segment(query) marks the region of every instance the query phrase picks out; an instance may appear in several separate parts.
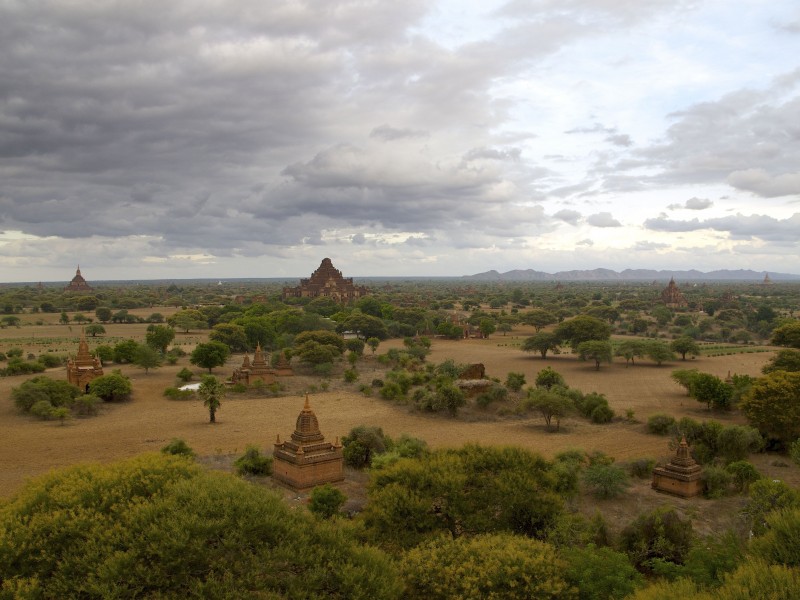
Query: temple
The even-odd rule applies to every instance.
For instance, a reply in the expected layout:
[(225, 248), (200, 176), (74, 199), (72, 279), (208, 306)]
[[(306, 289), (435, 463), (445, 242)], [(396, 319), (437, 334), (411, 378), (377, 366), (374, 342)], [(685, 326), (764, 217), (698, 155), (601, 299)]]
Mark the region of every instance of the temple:
[(674, 458), (666, 465), (662, 467), (656, 467), (653, 472), (652, 488), (658, 491), (686, 498), (698, 495), (703, 492), (702, 467), (691, 457), (685, 437), (683, 437)]
[(65, 292), (89, 292), (93, 290), (93, 289), (86, 281), (81, 274), (80, 267), (77, 267), (76, 274), (68, 285), (64, 289)]
[(67, 370), (68, 382), (78, 387), (84, 391), (88, 391), (88, 384), (94, 379), (103, 375), (103, 370), (98, 358), (92, 357), (89, 352), (88, 345), (85, 337), (85, 333), (82, 328), (77, 357), (68, 359)]
[(290, 376), (294, 375), (293, 369), (283, 353), (281, 352), (275, 368), (272, 368), (265, 359), (259, 343), (256, 348), (252, 362), (246, 353), (241, 367), (235, 369), (231, 377), (231, 383), (242, 383), (249, 386), (257, 380), (259, 380), (266, 384), (274, 383), (279, 376)]
[(663, 290), (661, 295), (662, 301), (668, 308), (686, 308), (689, 304), (677, 286), (673, 278), (671, 278), (667, 287)]
[(295, 490), (302, 490), (326, 483), (338, 482), (344, 480), (343, 465), (343, 450), (337, 438), (336, 443), (325, 442), (324, 437), (320, 431), (317, 417), (310, 407), (307, 394), (305, 404), (297, 419), (296, 428), (290, 439), (281, 443), (279, 435), (274, 445), (272, 477), (277, 481)]
[(284, 287), (283, 292), (283, 298), (301, 297), (306, 298), (329, 297), (340, 303), (350, 302), (368, 294), (368, 288), (354, 285), (352, 278), (344, 278), (339, 270), (335, 269), (329, 258), (324, 258), (318, 269), (313, 272), (310, 278), (302, 279), (298, 287)]

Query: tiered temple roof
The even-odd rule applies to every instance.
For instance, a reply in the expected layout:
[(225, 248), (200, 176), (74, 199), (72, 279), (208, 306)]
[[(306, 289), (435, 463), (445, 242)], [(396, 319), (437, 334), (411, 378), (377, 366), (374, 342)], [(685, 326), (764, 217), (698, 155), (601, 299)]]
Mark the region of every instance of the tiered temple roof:
[(669, 308), (684, 308), (688, 306), (688, 303), (672, 277), (667, 287), (662, 291), (661, 298), (665, 305)]
[(65, 285), (64, 291), (69, 292), (87, 292), (92, 291), (93, 288), (88, 284), (81, 274), (80, 267), (77, 267), (76, 274), (71, 281), (66, 287)]
[(703, 490), (702, 467), (691, 457), (686, 439), (683, 437), (677, 449), (676, 454), (668, 464), (662, 467), (656, 467), (653, 472), (652, 488), (658, 491), (684, 497), (692, 497), (700, 494)]
[(335, 443), (326, 442), (320, 430), (317, 417), (310, 407), (307, 394), (305, 404), (296, 421), (296, 427), (290, 439), (282, 442), (279, 435), (274, 445), (273, 478), (294, 489), (306, 489), (322, 484), (344, 480), (343, 467), (343, 449), (337, 438)]
[(98, 358), (92, 357), (89, 351), (84, 331), (82, 328), (77, 357), (68, 359), (67, 368), (68, 382), (85, 391), (90, 381), (97, 377), (103, 375), (103, 370)]
[(283, 292), (283, 298), (298, 297), (306, 297), (310, 298), (323, 297), (329, 297), (339, 302), (351, 302), (369, 293), (366, 287), (354, 285), (352, 278), (344, 278), (339, 270), (334, 267), (330, 258), (324, 258), (318, 269), (313, 272), (310, 278), (302, 279), (298, 287), (284, 287)]

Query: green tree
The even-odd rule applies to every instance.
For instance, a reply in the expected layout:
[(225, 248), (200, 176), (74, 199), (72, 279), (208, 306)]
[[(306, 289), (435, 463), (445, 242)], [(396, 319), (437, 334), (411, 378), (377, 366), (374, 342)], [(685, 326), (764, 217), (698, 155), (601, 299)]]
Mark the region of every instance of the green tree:
[(557, 350), (559, 347), (559, 341), (554, 333), (546, 332), (540, 332), (525, 339), (521, 347), (523, 351), (530, 352), (539, 352), (542, 358), (545, 359), (548, 352)]
[(655, 559), (674, 563), (679, 565), (683, 563), (691, 547), (693, 539), (693, 534), (691, 522), (680, 517), (676, 510), (670, 507), (664, 507), (639, 516), (629, 525), (623, 529), (620, 542), (622, 548), (640, 570), (650, 570)]
[(692, 338), (688, 336), (682, 336), (672, 341), (670, 345), (671, 350), (681, 355), (681, 359), (685, 362), (687, 353), (697, 356), (701, 353), (699, 344)]
[(778, 564), (796, 568), (800, 566), (800, 508), (795, 507), (782, 510), (773, 511), (766, 516), (766, 530), (764, 534), (752, 540), (750, 547), (751, 554), (771, 564)]
[[(262, 454), (258, 446), (254, 445), (247, 445), (244, 454), (238, 457), (234, 462), (234, 467), (239, 475), (245, 475), (266, 476), (272, 474), (273, 457)], [(206, 404), (211, 412), (211, 403)], [(219, 398), (217, 398), (217, 409), (219, 406)], [(215, 422), (212, 418), (211, 422)]]
[(566, 395), (561, 393), (555, 388), (550, 390), (541, 388), (533, 388), (528, 390), (528, 398), (524, 401), (523, 406), (526, 410), (535, 410), (541, 413), (545, 420), (548, 429), (550, 429), (552, 420), (555, 419), (557, 432), (560, 428), (560, 420), (575, 411), (575, 407), (571, 398)]
[(628, 363), (635, 364), (635, 359), (643, 357), (646, 353), (646, 343), (644, 340), (633, 339), (629, 340), (625, 340), (615, 346), (614, 355), (624, 357), (626, 361), (626, 367)]
[(127, 400), (132, 392), (132, 386), (129, 378), (117, 372), (95, 378), (89, 384), (89, 391), (106, 402)]
[(344, 460), (347, 465), (357, 469), (369, 467), (375, 455), (385, 452), (390, 439), (385, 436), (381, 428), (370, 426), (361, 425), (351, 429), (350, 433), (342, 438)]
[(762, 369), (763, 374), (768, 374), (777, 371), (800, 372), (800, 350), (786, 349), (782, 349), (766, 363)]
[(771, 341), (775, 345), (792, 347), (800, 349), (800, 320), (794, 320), (778, 327), (773, 332)]
[(647, 356), (659, 366), (664, 362), (675, 360), (673, 352), (665, 342), (654, 340), (646, 342), (645, 347)]
[(371, 349), (373, 355), (374, 355), (380, 343), (380, 339), (376, 337), (371, 337), (367, 338), (366, 343)]
[(613, 464), (594, 463), (588, 466), (583, 473), (583, 483), (587, 487), (591, 494), (598, 498), (605, 499), (619, 497), (630, 485), (628, 474), (623, 468)]
[(173, 328), (168, 326), (152, 324), (148, 326), (145, 337), (147, 346), (163, 354), (167, 353), (167, 348), (175, 337), (175, 332)]
[(203, 401), (204, 406), (208, 407), (209, 413), (209, 423), (216, 423), (216, 412), (220, 407), (225, 395), (225, 385), (212, 375), (204, 375), (201, 383), (198, 389), (198, 395)]
[(53, 598), (122, 598), (145, 597), (174, 598), (305, 598), (398, 600), (403, 589), (395, 565), (383, 552), (361, 544), (350, 531), (336, 523), (319, 521), (305, 511), (292, 510), (280, 495), (224, 473), (206, 471), (184, 457), (149, 453), (121, 463), (83, 466), (55, 472), (29, 483), (0, 510), (0, 579), (5, 597)]
[(98, 320), (104, 323), (106, 323), (111, 320), (112, 312), (110, 308), (106, 307), (98, 307), (95, 311), (95, 315)]
[(136, 351), (139, 345), (136, 341), (132, 339), (124, 340), (116, 344), (113, 349), (113, 360), (117, 363), (132, 363), (134, 359)]
[(448, 600), (455, 598), (466, 600), (480, 600), (491, 598), (514, 600), (542, 599), (567, 600), (577, 598), (576, 594), (564, 578), (566, 563), (558, 557), (555, 548), (543, 542), (505, 533), (496, 533), (453, 539), (443, 537), (432, 540), (408, 551), (402, 558), (401, 569), (407, 588), (405, 597), (411, 600)]
[(620, 600), (627, 597), (644, 584), (644, 580), (630, 562), (626, 555), (607, 547), (597, 547), (590, 543), (587, 547), (573, 546), (561, 549), (560, 553), (566, 564), (564, 575), (568, 583), (577, 588), (579, 600)]
[(314, 487), (310, 493), (309, 506), (309, 510), (317, 516), (323, 519), (330, 519), (339, 513), (347, 499), (344, 493), (336, 487), (327, 482), (326, 484)]
[(199, 367), (208, 369), (210, 374), (213, 368), (224, 365), (230, 353), (229, 347), (225, 344), (215, 341), (205, 343), (201, 343), (197, 345), (190, 355), (190, 363)]
[(581, 343), (589, 341), (605, 341), (610, 338), (611, 330), (611, 326), (607, 323), (597, 318), (586, 315), (580, 315), (571, 319), (564, 321), (557, 326), (554, 332), (557, 338), (563, 343), (569, 343), (574, 351)]
[(105, 334), (106, 331), (103, 325), (94, 323), (87, 325), (84, 329), (85, 333), (94, 337), (99, 334)]
[(537, 455), (521, 448), (468, 445), (458, 449), (440, 450), (424, 454), (416, 459), (404, 459), (380, 469), (373, 470), (364, 517), (369, 536), (383, 545), (395, 548), (410, 548), (445, 533), (453, 538), (502, 531), (540, 538), (563, 511), (563, 503), (556, 490), (557, 482), (552, 465)]
[(137, 347), (132, 363), (139, 367), (145, 369), (146, 374), (152, 369), (159, 368), (162, 364), (162, 358), (158, 351), (149, 345), (145, 344), (141, 344)]
[(304, 331), (295, 336), (294, 341), (295, 346), (299, 347), (310, 341), (316, 342), (317, 344), (330, 346), (336, 349), (338, 355), (342, 355), (346, 348), (346, 342), (344, 338), (333, 331), (321, 330), (315, 330), (311, 331)]
[(579, 360), (593, 360), (595, 363), (595, 369), (599, 371), (601, 361), (611, 362), (613, 350), (610, 342), (597, 340), (589, 340), (579, 343), (576, 349), (579, 355)]
[(535, 381), (535, 386), (538, 388), (544, 388), (549, 390), (555, 386), (566, 387), (565, 381), (562, 375), (550, 367), (546, 367), (538, 372)]
[(692, 376), (689, 389), (690, 395), (700, 402), (706, 403), (709, 409), (713, 408), (719, 410), (729, 409), (733, 391), (733, 387), (714, 375), (706, 373), (699, 372)]
[(505, 386), (510, 390), (515, 392), (519, 392), (526, 383), (525, 376), (523, 373), (509, 372), (506, 379)]
[(786, 510), (800, 509), (800, 492), (782, 481), (765, 478), (753, 482), (749, 488), (749, 499), (741, 513), (749, 519), (751, 531), (756, 535), (760, 535), (767, 531), (767, 520), (770, 513)]
[(208, 323), (206, 317), (199, 310), (193, 309), (184, 309), (176, 313), (167, 319), (168, 324), (176, 329), (187, 333), (192, 329), (201, 329), (207, 327)]
[(11, 389), (11, 396), (15, 405), (21, 412), (29, 412), (35, 403), (44, 401), (52, 407), (71, 407), (81, 392), (78, 388), (63, 380), (55, 380), (44, 375), (40, 375), (26, 381), (19, 386)]
[(800, 372), (775, 371), (756, 380), (745, 394), (739, 404), (739, 408), (753, 426), (770, 438), (776, 439), (787, 446), (800, 436)]
[(493, 320), (488, 318), (484, 318), (480, 320), (479, 326), (479, 330), (483, 338), (487, 338), (496, 331), (496, 326)]
[(60, 316), (59, 321), (62, 324), (67, 324), (71, 321), (68, 315), (65, 311), (62, 311)]
[(242, 352), (249, 349), (248, 339), (245, 329), (240, 325), (229, 323), (219, 323), (214, 326), (209, 334), (209, 340), (224, 343), (234, 352)]
[(541, 331), (541, 329), (558, 321), (558, 317), (549, 311), (542, 309), (534, 309), (527, 312), (522, 315), (522, 322), (526, 324), (534, 327), (537, 333)]
[(366, 314), (356, 312), (352, 314), (343, 322), (336, 326), (338, 332), (352, 331), (359, 337), (363, 339), (368, 339), (374, 337), (382, 340), (388, 338), (388, 332), (384, 323), (380, 318)]

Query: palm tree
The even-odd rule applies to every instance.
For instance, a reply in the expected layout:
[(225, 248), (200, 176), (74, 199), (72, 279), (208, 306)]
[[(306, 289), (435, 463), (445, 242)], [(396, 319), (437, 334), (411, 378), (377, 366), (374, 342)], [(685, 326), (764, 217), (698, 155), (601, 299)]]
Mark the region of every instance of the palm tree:
[(221, 401), (225, 395), (225, 385), (212, 375), (204, 375), (202, 381), (198, 389), (198, 394), (203, 401), (204, 405), (209, 408), (209, 423), (215, 423), (215, 414), (221, 405)]

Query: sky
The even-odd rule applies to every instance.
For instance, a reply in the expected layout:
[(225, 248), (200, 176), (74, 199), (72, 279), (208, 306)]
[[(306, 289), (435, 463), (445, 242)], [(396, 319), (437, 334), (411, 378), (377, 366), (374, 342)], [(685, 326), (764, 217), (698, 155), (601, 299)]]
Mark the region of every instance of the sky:
[(800, 4), (795, 0), (402, 0), (158, 0), (0, 0), (0, 282), (70, 280), (78, 264), (87, 280), (308, 276), (326, 256), (347, 276), (458, 276), (491, 270), (533, 269), (548, 272), (577, 269), (732, 269), (800, 273)]

